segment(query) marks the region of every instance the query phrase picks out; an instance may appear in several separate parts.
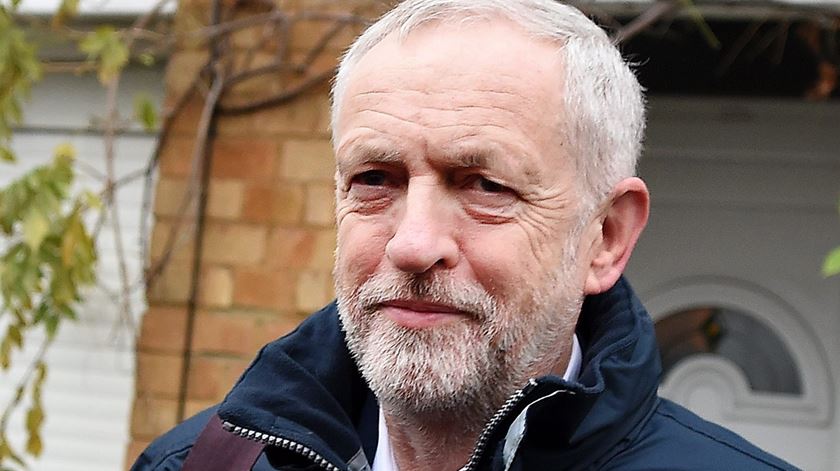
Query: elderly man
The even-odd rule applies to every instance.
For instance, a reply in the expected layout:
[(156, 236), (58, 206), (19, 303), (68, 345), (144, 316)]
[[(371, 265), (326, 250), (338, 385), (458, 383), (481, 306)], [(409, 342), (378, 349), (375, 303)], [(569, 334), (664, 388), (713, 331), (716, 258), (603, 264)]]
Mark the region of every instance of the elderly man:
[(134, 470), (206, 469), (449, 470), (646, 469), (793, 469), (789, 465), (657, 395), (659, 363), (651, 321), (621, 274), (648, 216), (649, 192), (634, 172), (643, 130), (643, 102), (639, 84), (603, 31), (576, 10), (549, 0), (406, 0), (368, 29), (352, 46), (339, 67), (333, 94), (333, 135), (336, 157), (338, 247), (335, 268), (337, 302), (310, 317), (295, 332), (265, 347), (221, 405), (192, 418), (152, 444), (135, 465)]

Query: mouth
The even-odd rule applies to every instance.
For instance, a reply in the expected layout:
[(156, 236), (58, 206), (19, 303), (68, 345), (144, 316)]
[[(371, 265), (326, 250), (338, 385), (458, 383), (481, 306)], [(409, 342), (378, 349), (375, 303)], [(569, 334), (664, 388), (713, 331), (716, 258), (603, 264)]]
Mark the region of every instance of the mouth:
[(384, 302), (379, 305), (380, 312), (402, 327), (413, 329), (420, 329), (432, 327), (456, 321), (470, 316), (469, 313), (449, 305), (419, 301), (405, 300), (393, 300)]

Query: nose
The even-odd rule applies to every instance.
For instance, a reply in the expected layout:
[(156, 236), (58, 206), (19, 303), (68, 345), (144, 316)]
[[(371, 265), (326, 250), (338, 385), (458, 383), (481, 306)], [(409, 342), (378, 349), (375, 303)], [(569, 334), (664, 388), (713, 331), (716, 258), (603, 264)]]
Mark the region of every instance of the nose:
[(457, 264), (459, 257), (459, 247), (453, 236), (455, 229), (453, 219), (447, 207), (446, 197), (436, 194), (435, 186), (431, 185), (410, 183), (406, 194), (402, 211), (393, 236), (386, 245), (386, 256), (397, 269), (405, 272), (418, 274), (426, 272), (434, 267), (451, 268)]

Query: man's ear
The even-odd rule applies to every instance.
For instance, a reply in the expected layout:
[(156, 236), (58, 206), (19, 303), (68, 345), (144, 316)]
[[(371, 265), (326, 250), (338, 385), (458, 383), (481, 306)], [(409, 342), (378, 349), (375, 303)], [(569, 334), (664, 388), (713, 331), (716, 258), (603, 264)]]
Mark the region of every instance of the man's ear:
[(650, 201), (648, 189), (641, 179), (634, 177), (623, 180), (616, 185), (611, 193), (606, 206), (600, 214), (600, 224), (595, 229), (601, 232), (594, 234), (593, 244), (590, 248), (590, 262), (584, 287), (585, 295), (596, 294), (606, 291), (614, 285), (622, 273), (648, 218)]

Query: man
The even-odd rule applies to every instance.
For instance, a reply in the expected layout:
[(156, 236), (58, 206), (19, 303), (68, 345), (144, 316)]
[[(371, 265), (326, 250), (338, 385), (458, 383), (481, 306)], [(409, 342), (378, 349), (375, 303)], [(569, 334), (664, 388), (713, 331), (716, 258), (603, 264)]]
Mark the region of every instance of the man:
[(340, 65), (333, 92), (333, 135), (336, 157), (338, 247), (335, 268), (337, 302), (312, 316), (294, 333), (266, 347), (220, 406), (187, 421), (149, 447), (133, 469), (251, 469), (288, 469), (393, 470), (696, 469), (793, 469), (789, 465), (757, 449), (739, 437), (657, 396), (659, 365), (651, 321), (621, 275), (648, 215), (649, 197), (644, 182), (633, 176), (643, 130), (643, 101), (638, 83), (604, 33), (575, 9), (547, 0), (406, 0), (371, 27), (354, 44)]

